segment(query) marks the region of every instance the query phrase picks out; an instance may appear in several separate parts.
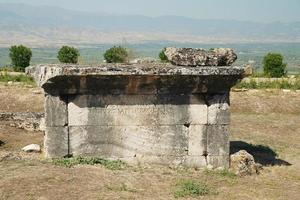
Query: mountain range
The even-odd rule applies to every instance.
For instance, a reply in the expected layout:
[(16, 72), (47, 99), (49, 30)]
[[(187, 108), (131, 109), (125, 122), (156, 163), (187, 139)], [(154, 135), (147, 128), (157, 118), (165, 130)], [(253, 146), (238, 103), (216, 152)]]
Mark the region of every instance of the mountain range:
[(106, 43), (114, 43), (119, 44), (123, 42), (134, 43), (152, 42), (165, 41), (177, 43), (250, 43), (259, 42), (263, 43), (276, 42), (300, 42), (300, 22), (282, 23), (283, 22), (264, 23), (233, 20), (218, 20), (198, 19), (179, 16), (169, 16), (151, 17), (139, 15), (118, 15), (77, 11), (69, 10), (57, 7), (43, 6), (33, 6), (25, 4), (0, 3), (0, 46), (4, 47), (21, 43), (33, 46), (58, 46), (63, 44), (88, 45)]

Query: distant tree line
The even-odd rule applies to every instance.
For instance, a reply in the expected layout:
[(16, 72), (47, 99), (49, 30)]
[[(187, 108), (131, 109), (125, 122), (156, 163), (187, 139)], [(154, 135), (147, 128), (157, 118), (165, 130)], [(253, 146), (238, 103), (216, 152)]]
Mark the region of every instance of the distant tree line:
[[(269, 53), (263, 58), (263, 63), (264, 75), (270, 77), (280, 77), (284, 76), (287, 72), (286, 73), (286, 68), (287, 64), (283, 62), (283, 55), (276, 53)], [(15, 71), (25, 71), (25, 68), (29, 66), (32, 57), (32, 53), (31, 49), (22, 45), (17, 46), (12, 46), (9, 50), (9, 56), (11, 60), (11, 63)], [(129, 63), (129, 54), (130, 54), (128, 49), (120, 46), (114, 46), (108, 50), (103, 54), (104, 58), (107, 63)], [(80, 54), (79, 50), (76, 48), (68, 46), (63, 46), (58, 52), (57, 59), (62, 63), (77, 64)], [(165, 47), (158, 55), (162, 63), (163, 62), (168, 62), (168, 58), (165, 54)]]

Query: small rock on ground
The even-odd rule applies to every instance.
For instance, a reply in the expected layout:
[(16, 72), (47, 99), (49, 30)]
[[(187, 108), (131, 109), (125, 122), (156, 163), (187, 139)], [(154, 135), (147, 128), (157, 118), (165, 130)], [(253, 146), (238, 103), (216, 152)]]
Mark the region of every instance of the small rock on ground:
[(23, 151), (30, 153), (28, 152), (34, 152), (38, 153), (41, 152), (41, 148), (40, 145), (34, 144), (30, 144), (32, 145), (24, 146), (26, 147), (22, 148), (22, 152)]

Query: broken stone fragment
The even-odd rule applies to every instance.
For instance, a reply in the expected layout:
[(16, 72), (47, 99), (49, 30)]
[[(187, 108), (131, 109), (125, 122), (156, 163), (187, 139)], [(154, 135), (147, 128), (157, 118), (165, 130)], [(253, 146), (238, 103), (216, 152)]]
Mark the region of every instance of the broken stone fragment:
[(183, 66), (190, 66), (194, 67), (199, 66), (230, 66), (236, 61), (237, 57), (238, 56), (234, 53), (233, 49), (227, 48), (218, 48), (212, 49), (208, 51), (201, 49), (195, 48), (197, 49), (189, 48), (177, 48), (169, 47), (165, 49), (165, 54), (170, 62), (174, 65)]
[(23, 149), (22, 147), (22, 151), (24, 151), (28, 153), (32, 152), (37, 153), (41, 152), (41, 148), (40, 145), (34, 144), (32, 144), (27, 146), (26, 145)]
[(230, 156), (230, 162), (231, 168), (237, 176), (244, 176), (258, 174), (262, 168), (263, 167), (259, 164), (255, 163), (254, 157), (246, 151), (244, 150), (242, 150)]

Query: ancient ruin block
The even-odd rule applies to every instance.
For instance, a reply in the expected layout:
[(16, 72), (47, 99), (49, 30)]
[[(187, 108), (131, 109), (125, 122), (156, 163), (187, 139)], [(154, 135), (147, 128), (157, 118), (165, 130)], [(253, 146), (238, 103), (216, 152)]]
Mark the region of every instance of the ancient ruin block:
[(191, 125), (189, 128), (189, 134), (188, 139), (189, 143), (188, 150), (188, 155), (191, 156), (205, 156), (207, 152), (207, 126), (205, 125)]
[(229, 129), (228, 125), (208, 125), (207, 128), (207, 151), (208, 155), (214, 156), (218, 156), (229, 155)]
[(230, 106), (229, 97), (229, 93), (224, 93), (226, 94), (216, 94), (210, 95), (212, 94), (207, 95), (208, 109), (208, 124), (215, 125), (215, 124), (224, 125), (230, 124), (230, 112), (229, 110)]
[[(207, 106), (201, 96), (196, 96), (166, 95), (162, 96), (152, 95), (79, 95), (69, 100), (68, 108), (69, 126), (105, 126), (145, 126), (151, 125), (156, 126), (178, 124), (182, 125), (188, 122), (190, 124), (207, 124)], [(181, 104), (181, 101), (193, 101), (195, 104)]]
[(69, 132), (68, 127), (46, 127), (44, 140), (44, 144), (45, 156), (48, 158), (62, 158), (69, 155)]
[(68, 125), (68, 117), (67, 102), (59, 96), (46, 95), (45, 100), (45, 126), (48, 127), (63, 127), (67, 125)]
[(191, 167), (228, 167), (229, 161), (229, 134), (228, 130), (230, 121), (229, 104), (229, 90), (237, 81), (245, 76), (246, 70), (242, 67), (192, 67), (174, 66), (170, 64), (135, 64), (131, 65), (119, 64), (102, 64), (97, 66), (59, 65), (42, 65), (26, 69), (35, 77), (40, 86), (45, 90), (46, 96), (45, 104), (46, 118), (45, 151), (48, 158), (54, 158), (68, 156), (91, 156), (117, 159), (121, 159), (129, 163), (153, 163), (169, 165), (183, 165)]

